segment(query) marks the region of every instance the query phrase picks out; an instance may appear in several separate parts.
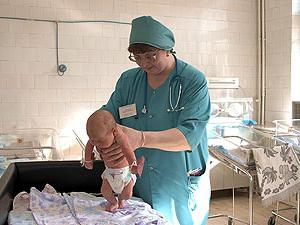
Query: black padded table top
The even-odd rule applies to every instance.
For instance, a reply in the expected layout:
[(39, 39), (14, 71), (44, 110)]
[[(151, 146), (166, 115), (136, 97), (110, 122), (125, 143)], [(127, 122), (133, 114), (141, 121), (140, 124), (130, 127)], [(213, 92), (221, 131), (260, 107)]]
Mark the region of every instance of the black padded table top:
[(54, 187), (59, 192), (78, 192), (99, 193), (102, 181), (101, 179), (101, 175), (105, 168), (103, 161), (94, 161), (94, 170), (88, 170), (81, 166), (79, 161), (29, 161), (25, 162), (17, 162), (10, 164), (0, 179), (0, 224), (7, 224), (7, 218), (9, 212), (12, 208), (13, 197), (23, 190), (29, 192), (31, 187), (35, 187), (41, 191), (47, 183)]

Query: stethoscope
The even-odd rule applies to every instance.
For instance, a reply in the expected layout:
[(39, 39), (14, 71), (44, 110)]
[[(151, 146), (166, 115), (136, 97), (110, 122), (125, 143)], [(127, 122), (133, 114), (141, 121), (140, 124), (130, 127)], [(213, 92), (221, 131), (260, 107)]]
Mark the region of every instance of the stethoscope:
[[(167, 112), (178, 112), (183, 110), (184, 109), (183, 105), (182, 107), (179, 107), (182, 91), (182, 82), (178, 72), (177, 60), (175, 56), (175, 64), (176, 62), (175, 70), (175, 74), (171, 79), (169, 87), (169, 108), (167, 108)], [(145, 86), (144, 91), (145, 89), (144, 98), (144, 104), (141, 110), (141, 111), (143, 114), (147, 114), (148, 112), (147, 103), (148, 85), (146, 73), (145, 74)], [(172, 87), (173, 83), (177, 80), (179, 81), (179, 86), (177, 99), (175, 105), (173, 105), (172, 96)]]

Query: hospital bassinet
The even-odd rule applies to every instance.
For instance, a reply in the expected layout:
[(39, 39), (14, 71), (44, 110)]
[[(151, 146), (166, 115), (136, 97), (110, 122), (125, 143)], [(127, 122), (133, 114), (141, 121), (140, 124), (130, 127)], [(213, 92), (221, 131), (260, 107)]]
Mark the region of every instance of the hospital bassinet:
[(8, 159), (18, 159), (22, 158), (33, 159), (45, 160), (50, 159), (57, 159), (61, 158), (60, 152), (58, 151), (57, 138), (57, 134), (55, 130), (50, 128), (28, 128), (26, 129), (13, 129), (0, 131), (0, 156), (6, 157)]
[(239, 122), (234, 123), (220, 123), (216, 124), (212, 123), (208, 124), (209, 138), (208, 142), (210, 155), (215, 158), (238, 174), (242, 174), (248, 177), (249, 181), (249, 220), (246, 222), (235, 217), (234, 200), (234, 184), (233, 187), (233, 211), (232, 215), (213, 215), (209, 218), (224, 217), (228, 217), (228, 224), (233, 224), (237, 221), (247, 224), (252, 225), (254, 224), (253, 217), (253, 192), (261, 193), (259, 187), (257, 180), (257, 174), (256, 167), (253, 155), (253, 149), (270, 149), (277, 145), (285, 145), (282, 141), (273, 137), (273, 135), (264, 133), (251, 127), (246, 126)]
[[(292, 147), (296, 154), (299, 161), (300, 153), (300, 119), (291, 119), (289, 120), (276, 120), (274, 121), (275, 125), (275, 132), (274, 136), (280, 140), (281, 141), (286, 143), (290, 146)], [(299, 195), (300, 197), (300, 192), (298, 191), (295, 196), (296, 198), (296, 204), (293, 204), (289, 202), (278, 201), (276, 209), (272, 210), (272, 216), (269, 218), (268, 225), (274, 225), (277, 223), (277, 219), (279, 218), (291, 224), (299, 225), (300, 223), (300, 202)], [(296, 212), (294, 216), (293, 220), (285, 216), (280, 212), (287, 211), (292, 210)], [(281, 204), (285, 205), (282, 207), (280, 207), (280, 203)]]
[(7, 219), (9, 211), (12, 209), (12, 201), (17, 194), (22, 191), (29, 191), (31, 187), (35, 187), (41, 190), (47, 183), (53, 185), (58, 192), (79, 192), (81, 191), (91, 193), (100, 193), (101, 180), (100, 175), (104, 170), (105, 168), (103, 161), (94, 161), (94, 169), (90, 171), (85, 169), (81, 166), (79, 161), (44, 161), (40, 162), (36, 161), (30, 161), (28, 162), (19, 162), (11, 163), (0, 179), (0, 224), (7, 224)]
[(58, 160), (63, 158), (58, 146), (57, 141), (57, 134), (54, 129), (46, 128), (29, 128), (27, 129), (16, 129), (4, 130), (0, 131), (0, 176), (8, 165), (12, 162), (19, 161), (27, 161), (32, 160), (36, 161), (45, 160)]

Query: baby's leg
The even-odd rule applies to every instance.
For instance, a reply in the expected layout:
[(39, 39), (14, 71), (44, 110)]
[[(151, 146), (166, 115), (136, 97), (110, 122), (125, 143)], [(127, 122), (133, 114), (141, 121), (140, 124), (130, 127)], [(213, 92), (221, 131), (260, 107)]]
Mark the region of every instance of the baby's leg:
[(118, 198), (119, 202), (119, 208), (123, 208), (124, 206), (125, 200), (130, 199), (132, 196), (133, 188), (135, 183), (133, 179), (131, 179), (131, 180), (128, 184), (128, 185), (124, 187), (123, 191), (119, 194)]
[(112, 189), (107, 179), (103, 179), (101, 188), (101, 192), (104, 197), (108, 202), (108, 205), (106, 207), (106, 211), (112, 212), (114, 210), (118, 208), (118, 203), (116, 197), (115, 197)]

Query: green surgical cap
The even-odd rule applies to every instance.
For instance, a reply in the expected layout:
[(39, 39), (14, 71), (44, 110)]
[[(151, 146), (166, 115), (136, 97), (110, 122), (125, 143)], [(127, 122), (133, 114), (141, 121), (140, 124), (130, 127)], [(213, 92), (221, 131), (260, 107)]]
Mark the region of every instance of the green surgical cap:
[(165, 50), (172, 50), (174, 46), (175, 42), (174, 36), (171, 30), (158, 21), (154, 19), (150, 16), (144, 16), (133, 19), (131, 29), (130, 37), (129, 41), (129, 45), (138, 43), (150, 45), (157, 48)]

